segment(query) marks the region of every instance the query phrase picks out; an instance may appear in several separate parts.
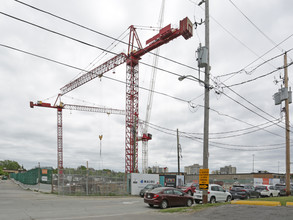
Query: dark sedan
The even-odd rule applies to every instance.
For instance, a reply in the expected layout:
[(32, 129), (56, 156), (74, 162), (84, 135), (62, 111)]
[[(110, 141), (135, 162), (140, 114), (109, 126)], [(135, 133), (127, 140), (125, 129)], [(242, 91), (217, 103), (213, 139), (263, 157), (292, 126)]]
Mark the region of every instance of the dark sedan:
[(230, 191), (231, 195), (232, 195), (232, 199), (250, 199), (248, 198), (254, 197), (258, 198), (260, 197), (260, 193), (257, 191), (256, 190), (253, 186), (249, 185), (234, 185)]
[(145, 193), (148, 191), (152, 190), (159, 187), (162, 187), (162, 185), (158, 184), (149, 184), (145, 186), (140, 192), (140, 196), (143, 198)]
[(168, 207), (181, 206), (186, 206), (191, 207), (194, 202), (193, 197), (183, 192), (182, 190), (170, 187), (161, 187), (150, 191), (146, 192), (144, 198), (144, 202), (148, 204), (151, 207), (155, 206), (155, 205), (160, 207), (164, 209)]
[[(275, 186), (275, 190), (276, 189), (280, 191), (280, 196), (287, 196), (286, 187), (286, 185), (284, 184), (276, 184)], [(293, 185), (291, 185), (290, 190), (292, 196), (293, 194)]]

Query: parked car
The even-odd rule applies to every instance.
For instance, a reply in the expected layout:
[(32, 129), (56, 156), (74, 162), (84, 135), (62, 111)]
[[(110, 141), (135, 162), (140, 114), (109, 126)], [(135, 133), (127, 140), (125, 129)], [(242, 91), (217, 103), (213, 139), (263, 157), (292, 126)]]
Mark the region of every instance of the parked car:
[(199, 190), (199, 185), (195, 183), (191, 182), (192, 183), (187, 183), (182, 186), (177, 187), (186, 193), (192, 196), (193, 196), (193, 194), (197, 191), (195, 190)]
[[(275, 190), (276, 189), (280, 191), (280, 196), (287, 196), (286, 189), (286, 185), (284, 184), (276, 184), (275, 186)], [(290, 188), (291, 195), (293, 195), (293, 186), (291, 183)]]
[[(208, 200), (210, 203), (223, 202), (227, 202), (231, 201), (232, 197), (232, 196), (230, 193), (223, 189), (223, 187), (217, 184), (209, 184), (208, 195)], [(194, 199), (196, 203), (198, 203), (202, 202), (202, 190), (201, 190), (194, 192)]]
[(230, 192), (232, 196), (232, 199), (248, 199), (252, 197), (259, 198), (260, 196), (260, 192), (255, 190), (254, 186), (250, 185), (235, 185), (231, 188)]
[(255, 187), (258, 192), (260, 192), (260, 196), (263, 197), (267, 197), (280, 196), (280, 191), (276, 189), (275, 188), (274, 186), (270, 185), (260, 185)]
[(159, 187), (162, 187), (162, 185), (158, 184), (148, 184), (139, 192), (141, 193), (139, 193), (142, 198), (144, 197), (146, 191), (152, 190)]
[(276, 189), (280, 191), (280, 196), (286, 196), (287, 195), (286, 192), (286, 185), (284, 184), (277, 184), (275, 185), (275, 189)]
[(194, 202), (193, 197), (182, 191), (182, 190), (171, 187), (160, 187), (146, 192), (144, 198), (144, 202), (148, 204), (151, 208), (152, 207), (156, 205), (159, 206), (163, 209), (168, 208), (166, 207), (182, 206), (186, 206), (191, 207)]

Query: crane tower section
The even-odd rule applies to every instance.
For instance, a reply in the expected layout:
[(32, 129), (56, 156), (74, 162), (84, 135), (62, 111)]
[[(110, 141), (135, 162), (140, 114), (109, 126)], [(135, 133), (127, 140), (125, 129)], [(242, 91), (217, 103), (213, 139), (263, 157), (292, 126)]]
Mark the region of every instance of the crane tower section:
[(137, 146), (138, 132), (139, 104), (139, 61), (143, 55), (161, 46), (182, 35), (186, 40), (193, 36), (193, 25), (187, 17), (180, 21), (180, 28), (172, 29), (170, 24), (160, 30), (159, 33), (146, 41), (147, 46), (143, 48), (141, 44), (138, 36), (134, 27), (130, 25), (130, 30), (128, 50), (128, 54), (121, 53), (111, 59), (103, 64), (88, 72), (61, 88), (61, 96), (73, 90), (97, 77), (102, 77), (104, 73), (126, 62), (127, 66), (126, 71), (126, 102), (125, 137), (125, 173), (132, 173), (138, 171), (137, 161), (138, 155)]

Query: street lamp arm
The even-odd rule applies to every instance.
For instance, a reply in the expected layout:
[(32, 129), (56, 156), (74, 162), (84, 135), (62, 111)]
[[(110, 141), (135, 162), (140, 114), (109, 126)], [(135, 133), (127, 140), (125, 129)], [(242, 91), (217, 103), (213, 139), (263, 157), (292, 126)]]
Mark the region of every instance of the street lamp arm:
[(190, 78), (188, 77), (192, 78), (200, 83), (204, 84), (205, 88), (212, 89), (213, 87), (208, 84), (207, 84), (203, 81), (201, 79), (197, 78), (192, 75), (183, 75), (179, 77), (178, 80), (181, 81), (182, 81), (186, 78)]

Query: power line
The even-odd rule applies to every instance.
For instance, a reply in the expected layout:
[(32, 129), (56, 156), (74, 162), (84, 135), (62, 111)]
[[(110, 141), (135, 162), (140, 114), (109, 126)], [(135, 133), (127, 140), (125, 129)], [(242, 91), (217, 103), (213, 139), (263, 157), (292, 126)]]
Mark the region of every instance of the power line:
[[(246, 67), (238, 71), (233, 72), (221, 75), (216, 77), (217, 78), (225, 77), (231, 75), (237, 74), (243, 72), (244, 72), (248, 75), (250, 74), (265, 64), (277, 58), (279, 58), (279, 57), (284, 55), (284, 53), (280, 53), (282, 54), (279, 54), (267, 60), (266, 60), (258, 65), (250, 71), (245, 71), (245, 69)], [(286, 52), (288, 52), (292, 50), (292, 47), (291, 49)]]
[[(0, 45), (1, 46), (27, 54), (33, 56), (50, 61), (58, 64), (66, 66), (72, 68), (82, 71), (87, 71), (80, 68), (70, 65), (64, 63), (51, 59), (38, 55), (22, 50), (9, 46), (1, 44)], [(153, 92), (167, 97), (172, 98), (179, 101), (190, 103), (190, 101), (184, 100), (184, 99), (169, 95), (169, 94), (164, 93), (156, 91)], [(112, 78), (107, 76), (103, 76), (103, 77), (108, 79), (114, 81), (125, 84), (126, 82)], [(243, 105), (225, 94), (228, 97), (244, 107), (250, 111), (255, 112)], [(149, 89), (141, 87), (138, 88), (148, 91), (149, 91)], [(237, 94), (237, 93), (230, 88), (228, 88), (232, 91)], [(257, 113), (255, 114), (257, 114), (261, 117), (265, 118)], [(238, 94), (240, 97), (244, 99), (243, 97)], [(164, 71), (166, 70), (161, 69), (160, 70)], [(260, 109), (260, 110), (264, 112), (264, 111)], [(168, 72), (170, 72), (171, 71), (166, 71)], [(177, 75), (176, 73), (173, 74)], [(267, 120), (269, 119), (264, 118)]]
[(241, 85), (252, 82), (261, 78), (263, 78), (272, 74), (280, 70), (290, 66), (293, 64), (293, 61), (291, 62), (285, 66), (278, 67), (277, 69), (267, 73), (254, 78), (249, 80), (238, 83), (233, 84), (231, 85), (226, 86), (230, 88), (232, 87)]
[[(77, 26), (79, 27), (95, 33), (111, 39), (119, 42), (128, 46), (128, 42), (125, 42), (121, 40), (119, 40), (111, 36), (95, 30), (93, 29), (77, 23), (70, 20), (54, 14), (50, 12), (46, 11), (36, 7), (23, 2), (18, 0), (15, 0), (16, 2), (24, 5), (33, 9), (49, 15), (64, 21)], [(166, 57), (161, 56), (151, 52), (148, 52), (148, 53), (159, 57), (166, 60), (191, 69), (199, 71), (198, 70), (200, 69), (197, 69), (188, 65), (182, 63), (171, 59)], [(139, 49), (138, 47), (137, 49)]]
[[(244, 12), (237, 6), (236, 5), (232, 0), (229, 0), (230, 3), (245, 17), (259, 32), (267, 39), (276, 47), (278, 47), (278, 45), (259, 28), (245, 13), (244, 15)], [(284, 50), (277, 48), (282, 51)]]
[[(38, 25), (24, 20), (11, 15), (5, 14), (7, 13), (0, 12), (0, 14), (2, 14), (9, 17), (25, 23), (39, 28), (52, 33), (72, 40), (86, 45), (92, 47), (96, 48), (103, 51), (114, 55), (118, 55), (118, 54), (108, 50), (102, 48), (94, 45), (77, 39), (61, 33), (52, 30)], [(143, 62), (139, 62), (142, 64), (150, 67), (155, 68), (162, 71), (170, 73), (178, 77), (182, 75), (180, 75), (170, 71), (165, 70), (161, 68), (152, 66), (152, 65)], [(182, 65), (185, 65), (183, 64), (178, 63), (180, 62), (174, 61), (172, 60), (172, 62)], [(194, 79), (190, 79), (188, 80), (197, 81)], [(196, 70), (195, 68), (189, 67), (189, 68)], [(186, 67), (188, 67), (187, 65)]]
[[(7, 45), (1, 44), (0, 45), (0, 46), (13, 50), (27, 54), (32, 56), (46, 60), (52, 62), (65, 66), (71, 68), (81, 71), (87, 72), (88, 71), (78, 67), (77, 67), (61, 62), (42, 56), (38, 55), (19, 49)], [(184, 102), (189, 103), (189, 101), (184, 99), (173, 96), (162, 92), (154, 91), (153, 91), (154, 93), (162, 95), (167, 97), (172, 98), (176, 100)], [(116, 79), (103, 75), (103, 79), (104, 78), (121, 83), (126, 84), (126, 82)], [(177, 76), (179, 74), (174, 73), (170, 71), (165, 70), (161, 68), (158, 68), (162, 71), (164, 71), (168, 73), (172, 73), (172, 74)], [(140, 86), (137, 88), (139, 88), (143, 90), (149, 91), (149, 89)]]
[(86, 42), (69, 36), (61, 33), (44, 27), (28, 21), (21, 19), (11, 15), (5, 13), (0, 11), (0, 14), (4, 15), (11, 18), (22, 22), (30, 25), (41, 29), (52, 33), (66, 38), (77, 42), (94, 48), (101, 50), (105, 52), (107, 52), (114, 55), (116, 55), (118, 54), (110, 51), (97, 46)]
[[(275, 144), (267, 145), (254, 145), (256, 146), (250, 145), (241, 145), (216, 142), (210, 141), (210, 144), (215, 147), (220, 148), (222, 148), (228, 150), (248, 151), (262, 151), (275, 150), (284, 148), (284, 146), (281, 147), (267, 148), (268, 147), (284, 145), (284, 143)], [(166, 129), (166, 131), (161, 128), (163, 127), (158, 128), (151, 126), (149, 127), (151, 128), (165, 134), (167, 134), (172, 136), (176, 136), (176, 130)], [(203, 138), (196, 137), (184, 135), (180, 135), (181, 137), (189, 139), (202, 143), (203, 139)], [(266, 148), (268, 149), (258, 149), (260, 148)], [(226, 146), (230, 146), (228, 147), (223, 147), (223, 145)], [(251, 148), (249, 149), (242, 149), (244, 148)]]
[[(261, 59), (266, 55), (276, 48), (276, 46), (272, 48), (267, 51), (261, 56), (256, 59), (250, 63), (248, 64), (240, 70), (238, 71), (225, 74), (224, 74), (216, 77), (222, 77), (231, 75), (233, 75), (228, 78), (229, 79), (224, 80), (226, 81), (234, 76), (234, 75), (244, 71), (245, 69), (251, 65), (256, 62), (260, 59)], [(278, 44), (279, 45), (280, 45), (286, 41), (293, 36), (293, 34), (290, 35)], [(290, 51), (293, 49), (291, 48), (289, 51)]]

